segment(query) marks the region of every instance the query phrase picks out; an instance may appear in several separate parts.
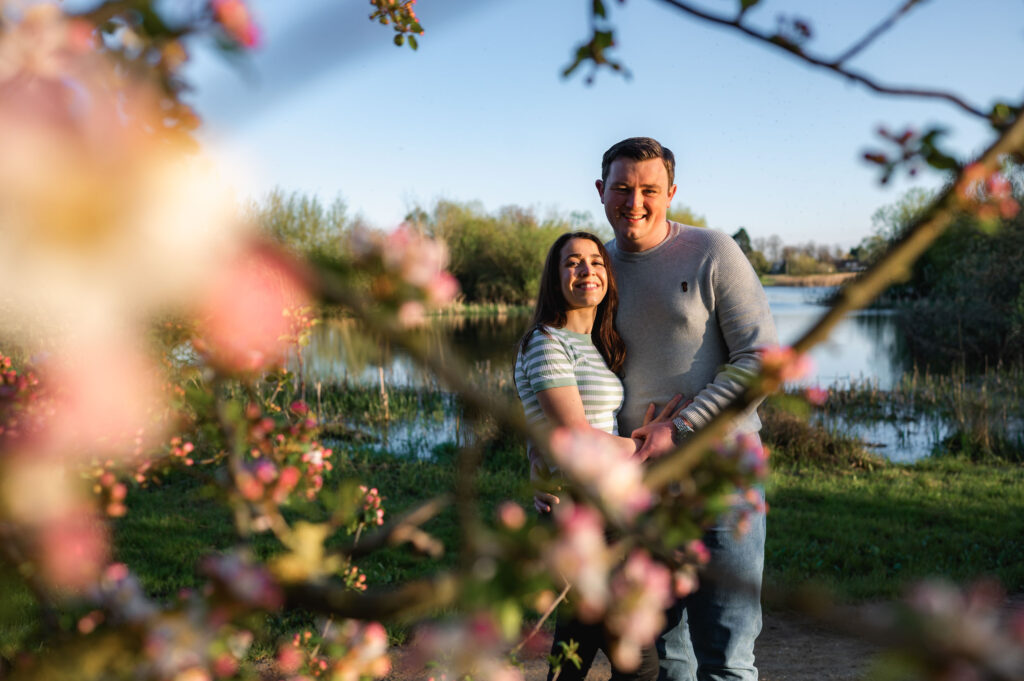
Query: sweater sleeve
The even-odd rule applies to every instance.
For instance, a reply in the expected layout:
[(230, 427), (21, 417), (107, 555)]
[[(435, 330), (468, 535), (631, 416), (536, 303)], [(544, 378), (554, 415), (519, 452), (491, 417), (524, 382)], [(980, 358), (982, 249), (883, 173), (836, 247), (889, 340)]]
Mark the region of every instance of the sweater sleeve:
[[(732, 238), (718, 239), (711, 256), (710, 279), (716, 317), (727, 354), (727, 364), (719, 369), (712, 382), (699, 392), (682, 414), (695, 428), (703, 427), (738, 395), (745, 390), (749, 378), (760, 370), (759, 349), (778, 344), (776, 331), (765, 293), (756, 274), (742, 251)], [(755, 429), (758, 425), (756, 417), (752, 417)]]

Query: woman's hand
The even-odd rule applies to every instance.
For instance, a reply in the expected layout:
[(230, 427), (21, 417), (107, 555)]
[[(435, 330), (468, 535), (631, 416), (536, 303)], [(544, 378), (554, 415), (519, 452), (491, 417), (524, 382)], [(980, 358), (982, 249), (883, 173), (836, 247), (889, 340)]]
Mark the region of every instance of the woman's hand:
[(547, 465), (540, 453), (536, 448), (530, 445), (528, 449), (528, 457), (530, 465), (530, 478), (531, 484), (534, 489), (534, 508), (541, 513), (550, 513), (560, 501), (559, 497), (551, 493), (559, 489), (552, 485), (550, 473)]

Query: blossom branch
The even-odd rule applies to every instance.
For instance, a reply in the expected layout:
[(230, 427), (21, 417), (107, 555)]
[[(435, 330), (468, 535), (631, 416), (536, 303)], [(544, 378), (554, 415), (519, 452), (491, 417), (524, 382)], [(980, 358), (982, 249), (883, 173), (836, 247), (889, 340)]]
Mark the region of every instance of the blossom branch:
[(328, 614), (344, 618), (382, 621), (431, 613), (440, 608), (453, 604), (461, 592), (460, 584), (461, 579), (455, 574), (446, 571), (430, 578), (409, 582), (392, 590), (357, 594), (346, 587), (331, 583), (302, 582), (285, 587), (286, 608), (298, 607), (313, 612)]
[[(905, 274), (914, 262), (944, 231), (962, 208), (958, 192), (966, 174), (961, 170), (950, 187), (933, 202), (909, 227), (905, 235), (871, 268), (841, 289), (836, 302), (793, 346), (794, 352), (803, 353), (827, 338), (832, 329), (847, 313), (866, 306), (891, 284)], [(729, 404), (689, 440), (685, 446), (654, 462), (647, 471), (644, 482), (653, 490), (659, 490), (684, 476), (696, 465), (703, 453), (728, 430), (731, 421), (769, 394), (764, 381), (752, 380), (747, 390)], [(1024, 116), (1019, 116), (978, 158), (973, 166), (992, 173), (999, 169), (1001, 158), (1007, 155), (1024, 153)]]
[[(370, 554), (377, 550), (387, 546), (395, 546), (416, 538), (415, 531), (419, 530), (420, 526), (437, 515), (452, 502), (451, 495), (442, 495), (429, 500), (421, 504), (409, 511), (379, 530), (363, 537), (359, 544), (354, 543), (340, 550), (340, 553), (354, 560)], [(432, 546), (421, 547), (429, 550)]]

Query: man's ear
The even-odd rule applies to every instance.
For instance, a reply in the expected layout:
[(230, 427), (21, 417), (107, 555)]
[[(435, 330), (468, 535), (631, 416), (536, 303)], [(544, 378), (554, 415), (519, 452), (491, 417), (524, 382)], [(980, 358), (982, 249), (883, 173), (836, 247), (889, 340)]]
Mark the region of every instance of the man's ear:
[(602, 203), (604, 203), (603, 192), (604, 187), (604, 183), (601, 179), (595, 180), (595, 185)]
[(673, 199), (675, 194), (677, 190), (677, 185), (673, 184), (669, 189), (667, 195), (668, 193), (668, 198), (670, 202)]

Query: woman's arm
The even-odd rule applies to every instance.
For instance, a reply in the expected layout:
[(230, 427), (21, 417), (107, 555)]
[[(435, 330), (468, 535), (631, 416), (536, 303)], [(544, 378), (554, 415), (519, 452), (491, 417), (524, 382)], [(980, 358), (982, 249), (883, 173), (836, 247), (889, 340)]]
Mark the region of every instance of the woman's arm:
[[(536, 393), (537, 400), (547, 420), (553, 427), (586, 428), (592, 428), (587, 420), (583, 403), (578, 388), (574, 386), (563, 386), (542, 390)], [(613, 444), (622, 452), (631, 455), (635, 453), (640, 443), (630, 438), (613, 435), (593, 427), (593, 431)]]

